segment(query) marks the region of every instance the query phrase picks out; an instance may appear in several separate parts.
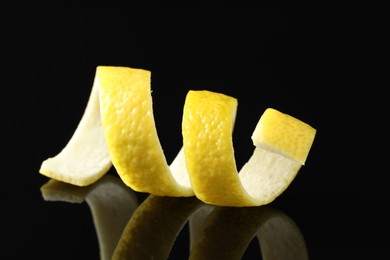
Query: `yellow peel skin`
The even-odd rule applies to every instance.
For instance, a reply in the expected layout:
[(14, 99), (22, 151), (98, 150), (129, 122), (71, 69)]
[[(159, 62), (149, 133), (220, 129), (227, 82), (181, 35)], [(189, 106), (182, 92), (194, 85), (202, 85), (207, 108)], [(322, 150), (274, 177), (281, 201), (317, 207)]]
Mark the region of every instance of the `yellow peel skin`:
[[(100, 110), (104, 132), (112, 162), (122, 180), (130, 187), (136, 191), (149, 193), (164, 196), (194, 196), (185, 170), (180, 163), (175, 163), (171, 169), (168, 165), (157, 135), (153, 113), (151, 90), (151, 72), (143, 69), (109, 66), (98, 66), (95, 79), (100, 91)], [(178, 159), (185, 160), (179, 153)]]
[[(282, 115), (277, 111), (270, 110), (264, 114), (265, 118), (261, 117), (253, 136), (253, 141), (256, 146), (253, 155), (238, 173), (236, 166), (232, 141), (232, 136), (237, 106), (236, 99), (222, 94), (209, 91), (203, 90), (199, 91), (189, 91), (187, 95), (183, 114), (182, 129), (184, 149), (187, 168), (195, 195), (205, 203), (221, 206), (258, 206), (270, 203), (288, 187), (298, 172), (313, 141), (311, 128), (303, 133), (303, 137), (296, 142), (290, 139), (300, 135), (295, 131), (301, 131), (302, 126), (300, 121), (289, 116)], [(273, 126), (278, 126), (275, 139), (262, 139), (263, 136), (272, 136)], [(279, 148), (272, 151), (263, 148), (263, 146)], [(279, 138), (286, 141), (277, 146)], [(285, 156), (285, 154), (292, 154), (292, 158)], [(284, 128), (285, 120), (289, 125)], [(269, 111), (278, 113), (269, 115)], [(305, 145), (301, 144), (302, 140), (306, 141)]]
[(236, 168), (232, 138), (232, 134), (236, 113), (237, 103), (237, 99), (221, 94), (208, 91), (194, 91), (192, 90), (188, 92), (184, 108), (182, 129), (184, 149), (187, 168), (195, 195), (201, 200), (207, 203), (219, 205), (232, 204), (239, 204), (243, 201), (252, 200), (245, 191), (240, 182)]
[(291, 116), (269, 107), (264, 113), (260, 119), (252, 136), (253, 141), (255, 146), (260, 146), (271, 151), (275, 151), (300, 162), (303, 166), (304, 165), (312, 144), (315, 138), (316, 130), (309, 125)]
[(51, 178), (78, 186), (86, 186), (95, 182), (104, 175), (113, 164), (122, 181), (133, 190), (159, 196), (186, 197), (194, 196), (206, 203), (219, 206), (258, 206), (270, 203), (282, 193), (291, 184), (301, 167), (305, 164), (316, 134), (316, 129), (296, 118), (269, 107), (261, 116), (251, 137), (255, 147), (252, 155), (239, 171), (236, 166), (232, 137), (238, 104), (237, 99), (224, 94), (205, 90), (190, 90), (187, 94), (183, 110), (182, 123), (183, 146), (169, 166), (159, 140), (153, 114), (153, 105), (151, 91), (151, 72), (143, 69), (118, 66), (97, 66), (90, 98), (84, 114), (73, 136), (66, 146), (58, 155), (43, 162), (39, 172)]

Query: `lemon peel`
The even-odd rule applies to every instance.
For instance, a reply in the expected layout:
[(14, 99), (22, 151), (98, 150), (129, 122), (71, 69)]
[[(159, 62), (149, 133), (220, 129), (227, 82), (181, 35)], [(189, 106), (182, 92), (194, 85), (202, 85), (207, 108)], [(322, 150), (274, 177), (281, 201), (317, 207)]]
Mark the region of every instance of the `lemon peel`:
[(103, 130), (100, 117), (99, 92), (98, 87), (94, 84), (84, 113), (74, 133), (69, 141), (63, 149), (56, 155), (43, 161), (39, 169), (39, 173), (48, 177), (71, 184), (79, 186), (86, 186), (95, 182), (99, 179), (110, 169), (112, 165)]
[(169, 167), (159, 140), (154, 120), (151, 90), (151, 72), (143, 69), (111, 66), (97, 66), (95, 84), (99, 85), (101, 115), (102, 123), (111, 159), (120, 177), (128, 186), (137, 191), (163, 196), (194, 196), (186, 169), (182, 148)]
[[(238, 104), (236, 99), (227, 95), (205, 90), (190, 90), (187, 95), (184, 106), (182, 125), (183, 144), (187, 169), (195, 195), (205, 203), (221, 206), (258, 206), (268, 204), (278, 197), (291, 183), (303, 164), (311, 147), (316, 132), (314, 128), (291, 116), (282, 113), (274, 109), (267, 109), (260, 119), (252, 136), (255, 149), (248, 161), (238, 173), (235, 161), (232, 135)], [(297, 135), (300, 139), (296, 140)]]
[(84, 114), (75, 132), (63, 150), (54, 157), (43, 161), (39, 172), (51, 178), (78, 186), (86, 186), (95, 182), (105, 174), (113, 164), (121, 180), (135, 191), (148, 193), (159, 196), (188, 197), (195, 196), (206, 203), (221, 206), (258, 206), (270, 203), (289, 186), (306, 160), (315, 137), (316, 129), (296, 118), (269, 107), (261, 117), (251, 137), (255, 148), (252, 155), (239, 172), (236, 168), (232, 138), (238, 103), (236, 99), (227, 95), (206, 90), (202, 91), (190, 90), (187, 94), (183, 110), (182, 125), (183, 146), (169, 166), (159, 140), (154, 119), (151, 86), (151, 72), (143, 69), (118, 66), (97, 66), (91, 94)]
[(297, 161), (304, 165), (317, 131), (309, 125), (289, 115), (272, 108), (267, 108), (261, 117), (253, 133), (252, 138), (255, 146), (279, 153), (280, 153)]
[(59, 154), (52, 158), (47, 159), (41, 164), (40, 173), (54, 179), (79, 186), (86, 186), (98, 181), (113, 164), (124, 183), (136, 191), (165, 196), (182, 196), (186, 197), (194, 195), (186, 169), (183, 151), (182, 147), (172, 162), (168, 165), (157, 135), (153, 113), (151, 90), (151, 72), (143, 69), (115, 66), (97, 66), (92, 89), (86, 109), (76, 130), (69, 142)]

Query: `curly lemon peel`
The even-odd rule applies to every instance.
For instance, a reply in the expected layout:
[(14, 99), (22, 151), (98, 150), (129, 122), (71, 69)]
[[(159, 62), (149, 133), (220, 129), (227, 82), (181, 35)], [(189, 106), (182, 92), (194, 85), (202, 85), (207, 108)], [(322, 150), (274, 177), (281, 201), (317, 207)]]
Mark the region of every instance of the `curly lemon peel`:
[[(184, 149), (187, 168), (195, 195), (206, 203), (221, 206), (258, 206), (270, 203), (284, 191), (292, 182), (306, 158), (311, 147), (315, 133), (315, 129), (297, 119), (282, 113), (274, 109), (267, 109), (261, 118), (252, 136), (253, 141), (256, 146), (252, 156), (239, 172), (237, 171), (234, 154), (232, 135), (237, 107), (237, 100), (230, 96), (205, 90), (198, 91), (190, 90), (187, 95), (184, 107), (182, 126)], [(293, 137), (303, 135), (298, 142)], [(282, 142), (278, 142), (279, 138), (284, 138)], [(272, 147), (272, 151), (263, 147)], [(289, 154), (291, 158), (284, 155)], [(288, 127), (284, 127), (286, 122)]]
[(122, 180), (129, 186), (136, 191), (163, 196), (194, 196), (185, 166), (184, 157), (181, 150), (170, 167), (167, 162), (157, 134), (153, 113), (151, 89), (151, 72), (146, 70), (133, 68), (109, 66), (97, 66), (95, 84), (99, 85), (101, 117), (104, 131), (112, 162)]
[(48, 177), (71, 184), (79, 186), (86, 186), (98, 181), (113, 164), (124, 183), (136, 191), (165, 196), (194, 196), (186, 169), (183, 150), (181, 148), (171, 165), (168, 165), (157, 135), (153, 114), (150, 80), (151, 73), (147, 70), (117, 66), (98, 66), (96, 72), (90, 97), (84, 114), (74, 134), (63, 150), (57, 155), (44, 161), (41, 166), (39, 172)]
[(44, 160), (39, 170), (41, 174), (54, 179), (78, 186), (86, 186), (95, 182), (99, 179), (110, 169), (112, 165), (105, 138), (101, 122), (100, 114), (99, 95), (99, 91), (97, 86), (93, 85), (87, 105), (83, 115), (74, 133), (69, 141), (63, 149), (55, 156)]
[(317, 131), (309, 125), (289, 115), (280, 112), (272, 108), (268, 108), (261, 117), (251, 137), (255, 146), (254, 153), (238, 173), (236, 168), (232, 138), (238, 103), (235, 98), (219, 93), (205, 90), (201, 91), (190, 90), (187, 94), (183, 110), (182, 127), (183, 146), (172, 163), (168, 165), (158, 137), (154, 119), (151, 89), (151, 72), (143, 69), (115, 66), (97, 66), (93, 87), (86, 110), (73, 136), (66, 146), (58, 155), (43, 162), (39, 173), (58, 180), (79, 186), (85, 186), (99, 180), (113, 164), (122, 181), (133, 190), (159, 196), (188, 197), (195, 196), (206, 203), (221, 206), (257, 206), (270, 203), (288, 187), (306, 160)]
[(253, 133), (252, 138), (254, 145), (283, 155), (299, 162), (304, 165), (315, 137), (316, 131), (313, 127), (289, 115), (272, 108), (267, 108), (261, 117)]

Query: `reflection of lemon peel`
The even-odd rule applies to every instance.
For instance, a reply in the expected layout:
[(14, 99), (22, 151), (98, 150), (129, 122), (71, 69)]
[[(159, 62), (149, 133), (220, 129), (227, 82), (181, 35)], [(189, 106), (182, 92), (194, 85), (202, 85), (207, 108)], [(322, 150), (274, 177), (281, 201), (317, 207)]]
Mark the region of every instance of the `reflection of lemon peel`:
[(262, 259), (278, 259), (301, 260), (309, 259), (306, 244), (302, 234), (300, 230), (293, 220), (282, 212), (278, 210), (266, 207), (250, 207), (246, 208), (216, 207), (207, 217), (204, 224), (197, 237), (191, 250), (189, 259), (193, 260), (198, 259), (242, 259), (243, 255), (246, 251), (249, 244), (256, 235), (260, 243)]
[(166, 197), (160, 197), (149, 195), (136, 210), (124, 230), (113, 255), (112, 259), (167, 259), (170, 253), (177, 236), (193, 213), (203, 205), (200, 201), (193, 197), (182, 198)]
[(100, 183), (87, 195), (86, 200), (92, 213), (94, 223), (99, 243), (101, 259), (111, 259), (112, 255), (122, 233), (124, 228), (138, 205), (137, 198), (134, 192), (119, 179), (109, 175), (105, 175), (104, 177), (109, 177), (113, 180)]
[(42, 196), (45, 201), (62, 201), (72, 203), (81, 203), (85, 201), (85, 197), (89, 192), (92, 186), (92, 185), (87, 186), (83, 187), (77, 186), (63, 182), (53, 179), (49, 179), (46, 183), (41, 186), (40, 189)]
[(169, 259), (177, 236), (188, 222), (189, 223), (190, 249), (188, 259), (241, 259), (252, 239), (257, 237), (260, 242), (262, 259), (288, 259), (305, 260), (309, 258), (304, 238), (299, 228), (291, 218), (279, 210), (267, 207), (219, 207), (205, 204), (195, 198), (183, 198), (161, 197), (150, 195), (143, 201), (135, 211), (124, 230), (113, 255), (112, 259)]
[(111, 259), (114, 250), (124, 228), (138, 204), (135, 193), (118, 178), (110, 175), (105, 175), (95, 183), (86, 187), (81, 187), (72, 185), (52, 179), (40, 187), (43, 198), (47, 201), (62, 201), (74, 203), (79, 203), (86, 201), (91, 211), (92, 216), (98, 239), (101, 259)]
[(308, 260), (309, 258), (306, 243), (303, 235), (294, 220), (282, 212), (275, 209), (265, 208), (264, 213), (265, 220), (264, 221), (258, 230), (257, 237), (259, 241), (263, 259), (275, 259), (298, 260)]
[[(187, 168), (195, 195), (206, 203), (222, 206), (257, 206), (267, 204), (272, 201), (285, 190), (295, 177), (301, 166), (305, 160), (314, 138), (315, 130), (297, 119), (274, 110), (267, 110), (261, 118), (253, 136), (254, 144), (260, 146), (255, 148), (254, 153), (238, 174), (236, 167), (232, 139), (232, 133), (235, 120), (237, 105), (236, 99), (222, 94), (209, 91), (189, 91), (185, 100), (182, 128), (185, 157)], [(262, 148), (261, 145), (274, 148), (270, 151)], [(285, 152), (293, 158), (284, 156)], [(272, 139), (266, 137), (277, 137)]]
[(193, 245), (196, 240), (199, 233), (208, 215), (214, 210), (216, 206), (208, 204), (202, 204), (204, 205), (197, 210), (197, 211), (192, 214), (189, 220), (188, 227), (189, 225), (190, 237), (190, 242), (189, 240), (190, 245), (190, 249), (192, 249)]

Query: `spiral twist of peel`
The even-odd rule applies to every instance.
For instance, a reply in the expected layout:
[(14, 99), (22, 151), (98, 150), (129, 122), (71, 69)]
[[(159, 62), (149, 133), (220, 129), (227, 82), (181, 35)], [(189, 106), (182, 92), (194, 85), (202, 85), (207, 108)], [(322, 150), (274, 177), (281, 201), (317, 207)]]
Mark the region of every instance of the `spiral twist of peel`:
[(256, 206), (268, 204), (281, 194), (291, 183), (301, 167), (305, 162), (315, 137), (316, 129), (298, 119), (272, 108), (265, 109), (252, 135), (254, 150), (247, 163), (238, 171), (236, 167), (232, 142), (232, 133), (236, 116), (237, 100), (227, 95), (206, 90), (190, 90), (187, 94), (183, 110), (182, 127), (183, 146), (169, 166), (158, 138), (154, 120), (151, 90), (151, 72), (143, 69), (115, 66), (98, 66), (96, 72), (91, 94), (84, 114), (73, 136), (61, 152), (54, 157), (43, 161), (39, 172), (49, 177), (79, 186), (86, 186), (95, 182), (105, 174), (113, 164), (124, 183), (135, 191), (148, 193), (159, 196), (182, 197), (195, 196), (205, 203), (221, 206)]

